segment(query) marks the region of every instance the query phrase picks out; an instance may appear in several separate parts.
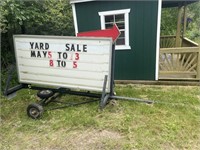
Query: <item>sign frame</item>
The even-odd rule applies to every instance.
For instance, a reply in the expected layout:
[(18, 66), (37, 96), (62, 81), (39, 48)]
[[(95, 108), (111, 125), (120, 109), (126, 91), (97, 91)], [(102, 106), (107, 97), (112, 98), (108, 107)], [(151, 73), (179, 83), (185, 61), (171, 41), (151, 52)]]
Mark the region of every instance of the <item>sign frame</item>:
[(17, 65), (18, 81), (22, 84), (32, 84), (40, 86), (48, 86), (56, 88), (58, 87), (60, 88), (64, 88), (77, 90), (83, 90), (90, 91), (101, 92), (103, 88), (103, 83), (102, 81), (102, 85), (101, 89), (97, 90), (91, 88), (87, 88), (75, 86), (74, 87), (66, 85), (67, 86), (58, 86), (54, 84), (45, 84), (30, 82), (28, 82), (20, 80), (20, 74), (19, 61), (18, 54), (17, 50), (16, 41), (18, 38), (25, 38), (44, 39), (49, 40), (47, 39), (65, 40), (69, 40), (69, 39), (77, 41), (83, 40), (84, 41), (105, 41), (109, 42), (109, 60), (108, 76), (108, 81), (106, 87), (106, 91), (104, 92), (108, 93), (112, 92), (113, 85), (112, 84), (113, 76), (112, 78), (113, 70), (112, 72), (113, 65), (112, 61), (113, 57), (112, 44), (112, 38), (98, 37), (80, 37), (62, 36), (57, 36), (39, 35), (13, 35), (14, 46), (16, 61)]

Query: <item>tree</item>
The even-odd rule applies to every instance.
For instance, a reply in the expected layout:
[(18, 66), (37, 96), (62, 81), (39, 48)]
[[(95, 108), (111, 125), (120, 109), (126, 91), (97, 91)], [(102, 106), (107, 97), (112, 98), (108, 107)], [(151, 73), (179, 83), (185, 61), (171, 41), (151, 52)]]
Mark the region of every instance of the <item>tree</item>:
[(166, 8), (162, 9), (161, 22), (161, 35), (174, 35), (176, 34), (176, 30), (177, 16), (178, 10), (175, 6), (174, 8)]
[[(199, 14), (200, 6), (200, 2), (198, 2), (188, 5), (186, 12), (187, 16), (187, 26), (185, 36), (192, 40), (193, 40), (200, 43), (200, 12)], [(177, 20), (178, 8), (176, 7), (172, 8), (164, 8), (162, 11), (161, 29), (161, 35), (175, 35), (176, 33)], [(183, 17), (182, 19), (182, 25), (183, 23)]]
[(187, 12), (188, 12), (187, 16), (190, 20), (190, 24), (187, 26), (186, 35), (188, 37), (192, 40), (194, 40), (194, 41), (199, 43), (200, 45), (200, 10), (199, 12), (200, 8), (200, 2), (198, 2), (193, 4), (192, 4), (188, 6), (188, 8)]
[[(15, 62), (14, 50), (13, 45), (13, 34), (25, 34), (46, 35), (67, 35), (69, 36), (74, 35), (74, 31), (72, 14), (71, 5), (69, 4), (69, 0), (33, 0), (29, 1), (23, 0), (4, 0), (0, 2), (0, 21), (1, 43), (1, 75), (4, 75), (4, 73), (7, 69), (9, 65)], [(5, 78), (1, 81), (5, 82)]]
[[(67, 35), (69, 36), (74, 35), (71, 6), (70, 7), (69, 1), (63, 0), (42, 0), (44, 1), (38, 0), (27, 1), (23, 0), (5, 0), (1, 2), (0, 11), (1, 15), (0, 16), (0, 24), (2, 39), (1, 47), (2, 53), (1, 57), (2, 61), (2, 67), (4, 68), (13, 61), (14, 55), (12, 38), (13, 34), (28, 34), (59, 35)], [(10, 53), (12, 53), (12, 57), (11, 58)]]

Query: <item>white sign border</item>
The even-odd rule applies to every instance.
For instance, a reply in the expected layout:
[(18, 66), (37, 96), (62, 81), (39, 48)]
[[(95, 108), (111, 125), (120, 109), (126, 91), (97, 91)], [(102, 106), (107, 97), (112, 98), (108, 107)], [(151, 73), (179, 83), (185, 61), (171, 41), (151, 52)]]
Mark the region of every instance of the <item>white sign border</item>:
[[(112, 56), (112, 38), (102, 37), (83, 37), (67, 36), (57, 36), (41, 35), (24, 35), (18, 34), (20, 35), (13, 35), (14, 49), (15, 53), (16, 63), (17, 67), (18, 81), (23, 84), (31, 84), (41, 86), (50, 86), (55, 88), (59, 88), (52, 85), (44, 85), (36, 83), (26, 82), (20, 82), (19, 68), (18, 63), (17, 52), (15, 39), (18, 38), (34, 38), (55, 39), (61, 39), (82, 40), (105, 40), (110, 41), (109, 60), (109, 70), (107, 84), (108, 87), (106, 87), (106, 93), (110, 93), (111, 92), (110, 90), (113, 83), (111, 83), (112, 75)], [(88, 91), (88, 89), (81, 89), (71, 88), (69, 89), (80, 90), (84, 90)], [(92, 90), (89, 91), (93, 91), (98, 92), (100, 91), (90, 89)], [(60, 87), (63, 88), (69, 88), (66, 86), (64, 87)], [(103, 82), (102, 84), (102, 91), (103, 89)]]

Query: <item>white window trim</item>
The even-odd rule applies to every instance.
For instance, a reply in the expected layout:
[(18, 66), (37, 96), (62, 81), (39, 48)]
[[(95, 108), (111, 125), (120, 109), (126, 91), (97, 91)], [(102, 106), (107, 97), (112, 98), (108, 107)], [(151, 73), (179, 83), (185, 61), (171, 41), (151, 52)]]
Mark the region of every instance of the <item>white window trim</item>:
[(100, 17), (101, 27), (101, 29), (105, 29), (105, 16), (110, 15), (126, 14), (125, 15), (125, 45), (116, 45), (115, 49), (118, 50), (124, 50), (131, 49), (130, 45), (129, 44), (129, 17), (130, 9), (123, 9), (121, 10), (116, 10), (108, 11), (100, 12), (98, 13)]

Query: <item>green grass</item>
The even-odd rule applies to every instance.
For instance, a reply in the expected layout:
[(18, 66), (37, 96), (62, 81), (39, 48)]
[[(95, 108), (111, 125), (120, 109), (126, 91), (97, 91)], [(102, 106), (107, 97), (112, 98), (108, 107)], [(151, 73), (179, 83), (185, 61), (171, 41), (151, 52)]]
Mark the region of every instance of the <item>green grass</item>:
[[(147, 104), (130, 101), (124, 101), (120, 100), (109, 103), (103, 111), (99, 111), (98, 107), (99, 103), (96, 102), (83, 105), (50, 111), (45, 111), (41, 119), (37, 120), (33, 120), (26, 115), (26, 109), (29, 103), (36, 101), (35, 91), (29, 90), (23, 90), (18, 93), (17, 97), (11, 100), (1, 97), (1, 126), (0, 130), (1, 136), (0, 143), (1, 145), (0, 150), (12, 149), (10, 150), (17, 149), (21, 150), (26, 149), (44, 150), (55, 149), (59, 150), (72, 149), (121, 149), (151, 149), (155, 150), (166, 149), (188, 149), (195, 150), (199, 149), (200, 145), (200, 87), (190, 86), (167, 86), (133, 85), (116, 85), (116, 91), (117, 95), (156, 100), (162, 103)], [(76, 101), (87, 100), (87, 98), (83, 97), (65, 95), (59, 99), (66, 101)], [(49, 108), (55, 106), (53, 103), (45, 108)]]

